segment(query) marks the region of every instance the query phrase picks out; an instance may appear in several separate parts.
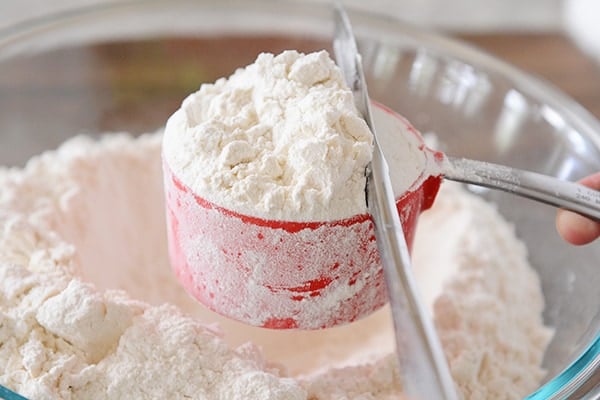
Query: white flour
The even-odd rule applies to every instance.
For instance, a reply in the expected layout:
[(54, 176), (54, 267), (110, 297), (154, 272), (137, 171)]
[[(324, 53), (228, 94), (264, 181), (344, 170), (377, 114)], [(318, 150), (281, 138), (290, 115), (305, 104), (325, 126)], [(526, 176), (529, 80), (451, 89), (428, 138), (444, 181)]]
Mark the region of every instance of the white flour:
[[(82, 137), (31, 161), (25, 169), (0, 170), (0, 373), (0, 383), (34, 399), (304, 399), (397, 399), (401, 390), (395, 368), (391, 325), (387, 308), (351, 325), (319, 331), (274, 331), (251, 327), (217, 316), (187, 297), (168, 267), (164, 217), (159, 134), (135, 139), (116, 135), (96, 143)], [(551, 333), (542, 323), (543, 300), (537, 276), (527, 262), (526, 251), (510, 227), (490, 205), (450, 184), (444, 184), (433, 208), (422, 215), (414, 246), (415, 271), (427, 303), (431, 305), (453, 376), (465, 399), (519, 399), (537, 386), (543, 374), (539, 364)], [(216, 321), (224, 333), (217, 333)]]
[[(177, 177), (200, 196), (218, 205), (249, 215), (272, 219), (298, 221), (325, 221), (346, 218), (366, 212), (365, 194), (365, 168), (370, 160), (372, 151), (372, 134), (354, 106), (352, 92), (348, 89), (338, 68), (325, 51), (305, 55), (294, 51), (286, 51), (276, 56), (262, 53), (253, 64), (211, 84), (203, 84), (199, 91), (186, 98), (181, 107), (169, 120), (165, 128), (164, 157)], [(423, 155), (409, 146), (396, 143), (403, 174), (396, 189), (398, 193), (404, 192), (423, 170)]]

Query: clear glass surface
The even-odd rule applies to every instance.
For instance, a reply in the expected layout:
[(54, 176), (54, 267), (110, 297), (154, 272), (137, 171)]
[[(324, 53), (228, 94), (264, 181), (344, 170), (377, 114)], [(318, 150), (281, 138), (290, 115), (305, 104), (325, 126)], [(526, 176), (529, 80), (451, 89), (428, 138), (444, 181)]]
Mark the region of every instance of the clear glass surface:
[[(330, 47), (333, 24), (329, 5), (306, 5), (302, 2), (229, 1), (151, 0), (78, 10), (31, 21), (0, 31), (0, 165), (20, 166), (31, 156), (52, 148), (78, 133), (98, 134), (109, 131), (148, 132), (160, 128), (186, 95), (196, 89), (200, 83), (230, 74), (235, 68), (252, 62), (260, 51), (280, 52), (291, 47), (305, 52)], [(550, 86), (464, 44), (423, 31), (384, 16), (349, 10), (363, 58), (371, 97), (406, 116), (422, 133), (436, 133), (447, 154), (502, 164), (572, 180), (600, 170), (600, 124), (582, 108)], [(518, 235), (527, 243), (531, 262), (540, 275), (546, 301), (545, 322), (557, 330), (542, 364), (549, 371), (543, 385), (530, 399), (581, 398), (600, 393), (600, 275), (598, 271), (600, 243), (576, 248), (563, 243), (554, 230), (554, 208), (496, 191), (474, 188), (482, 196), (495, 202), (504, 216), (514, 223)]]

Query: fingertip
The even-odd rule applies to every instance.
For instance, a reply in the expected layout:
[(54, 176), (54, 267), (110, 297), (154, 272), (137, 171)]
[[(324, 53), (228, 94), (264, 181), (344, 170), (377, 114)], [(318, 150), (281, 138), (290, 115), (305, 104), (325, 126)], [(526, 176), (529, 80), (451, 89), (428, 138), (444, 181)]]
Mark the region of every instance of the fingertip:
[(576, 213), (565, 210), (560, 210), (557, 212), (556, 223), (556, 228), (558, 232), (564, 240), (574, 245), (584, 245), (591, 242), (600, 236), (600, 223), (591, 220)]

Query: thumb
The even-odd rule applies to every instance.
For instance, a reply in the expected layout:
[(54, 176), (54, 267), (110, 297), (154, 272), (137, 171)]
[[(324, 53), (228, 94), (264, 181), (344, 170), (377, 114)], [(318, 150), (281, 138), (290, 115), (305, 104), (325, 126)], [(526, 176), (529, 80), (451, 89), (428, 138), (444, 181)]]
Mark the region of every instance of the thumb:
[[(557, 211), (556, 222), (556, 227), (558, 232), (564, 240), (575, 245), (583, 245), (591, 242), (600, 236), (600, 222), (592, 220), (573, 212), (562, 209)], [(582, 179), (579, 183), (593, 189), (600, 190), (600, 171)]]

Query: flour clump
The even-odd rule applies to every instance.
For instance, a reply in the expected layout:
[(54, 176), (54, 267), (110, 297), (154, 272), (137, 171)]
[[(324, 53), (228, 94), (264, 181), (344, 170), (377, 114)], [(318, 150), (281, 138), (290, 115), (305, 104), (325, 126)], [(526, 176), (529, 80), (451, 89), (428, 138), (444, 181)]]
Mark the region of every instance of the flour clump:
[(348, 89), (339, 69), (324, 50), (306, 55), (293, 51), (285, 51), (278, 55), (263, 53), (250, 65), (237, 71), (228, 78), (222, 78), (211, 84), (203, 84), (197, 92), (187, 97), (180, 108), (169, 120), (165, 129), (164, 154), (166, 161), (177, 176), (197, 194), (216, 204), (245, 214), (271, 219), (298, 220), (322, 220), (341, 219), (366, 212), (364, 189), (366, 185), (365, 169), (371, 158), (373, 136), (354, 105), (352, 92)]

